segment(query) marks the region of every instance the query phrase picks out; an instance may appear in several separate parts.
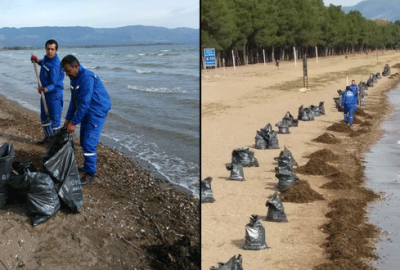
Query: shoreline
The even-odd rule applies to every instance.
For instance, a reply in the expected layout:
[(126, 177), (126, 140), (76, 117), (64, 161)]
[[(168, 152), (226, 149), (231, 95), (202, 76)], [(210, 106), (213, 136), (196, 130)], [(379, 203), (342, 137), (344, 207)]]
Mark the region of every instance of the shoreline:
[[(91, 267), (98, 269), (124, 269), (128, 268), (147, 269), (160, 269), (164, 267), (171, 269), (199, 269), (200, 240), (199, 223), (200, 200), (194, 196), (190, 195), (159, 178), (120, 152), (100, 144), (98, 144), (98, 170), (95, 183), (82, 188), (83, 196), (83, 205), (75, 215), (63, 208), (48, 220), (33, 228), (25, 202), (10, 201), (0, 211), (0, 241), (2, 245), (0, 260), (9, 270), (25, 266), (31, 269), (51, 268), (56, 270), (69, 269), (87, 269)], [(46, 145), (36, 145), (36, 141), (42, 138), (43, 132), (37, 113), (21, 106), (16, 102), (0, 97), (0, 144), (8, 142), (13, 145), (15, 153), (14, 161), (25, 163), (30, 161), (37, 170), (41, 167), (41, 159), (46, 150)], [(84, 164), (81, 146), (75, 148), (76, 161), (78, 165)], [(75, 135), (74, 142), (78, 145), (78, 140)]]
[[(101, 142), (99, 142), (99, 146), (101, 144), (113, 151), (119, 152), (124, 154), (124, 156), (131, 160), (131, 162), (137, 163), (141, 167), (156, 177), (159, 181), (161, 187), (165, 189), (166, 188), (172, 188), (178, 192), (182, 192), (186, 194), (190, 197), (191, 196), (195, 196), (192, 191), (186, 188), (171, 182), (164, 176), (156, 170), (156, 168), (151, 164), (143, 160), (132, 155), (127, 155), (128, 151), (124, 151), (124, 149), (117, 150), (116, 147), (108, 146)], [(38, 124), (40, 121), (40, 113), (36, 112), (25, 107), (14, 100), (7, 99), (5, 96), (0, 94), (0, 100), (7, 100), (12, 106), (28, 115), (34, 119), (37, 118)], [(79, 136), (75, 131), (74, 137), (77, 144), (79, 140), (78, 138)], [(102, 138), (99, 140), (107, 140), (107, 138)], [(63, 122), (63, 117), (62, 120)]]
[[(272, 266), (276, 269), (287, 269), (291, 267), (298, 269), (341, 269), (349, 263), (359, 263), (358, 256), (350, 255), (354, 262), (349, 262), (344, 259), (348, 253), (338, 251), (352, 248), (352, 244), (346, 242), (338, 249), (332, 249), (335, 243), (327, 242), (327, 238), (340, 238), (340, 224), (348, 226), (349, 222), (334, 218), (337, 205), (329, 204), (340, 198), (351, 200), (358, 199), (369, 201), (376, 196), (364, 188), (362, 156), (383, 134), (378, 130), (390, 107), (384, 108), (385, 93), (393, 88), (399, 82), (399, 78), (380, 79), (375, 86), (367, 90), (366, 105), (362, 107), (374, 120), (358, 116), (362, 123), (353, 127), (353, 133), (329, 131), (327, 128), (343, 122), (343, 113), (337, 111), (332, 98), (337, 96), (337, 89), (343, 89), (346, 84), (346, 77), (367, 80), (369, 72), (380, 73), (386, 60), (392, 67), (395, 63), (394, 51), (386, 51), (379, 61), (362, 55), (349, 56), (349, 60), (337, 57), (320, 58), (320, 64), (312, 63), (309, 67), (310, 85), (311, 91), (299, 94), (297, 85), (301, 77), (300, 72), (293, 67), (293, 63), (283, 63), (279, 72), (271, 66), (254, 65), (241, 67), (236, 69), (226, 69), (226, 79), (221, 71), (203, 71), (202, 79), (203, 113), (202, 141), (213, 138), (214, 142), (202, 144), (202, 179), (208, 176), (213, 177), (212, 187), (215, 200), (214, 204), (202, 205), (202, 269), (226, 261), (234, 255), (242, 254), (244, 268), (252, 269), (261, 263)], [(266, 241), (271, 248), (266, 251), (253, 252), (241, 249), (244, 227), (251, 213), (266, 216), (265, 201), (276, 189), (276, 179), (273, 173), (273, 157), (278, 156), (284, 145), (288, 147), (301, 168), (307, 164), (310, 155), (323, 148), (328, 149), (341, 158), (338, 162), (331, 160), (326, 163), (350, 175), (352, 189), (337, 189), (321, 188), (332, 182), (324, 175), (297, 174), (301, 180), (306, 180), (315, 191), (323, 196), (326, 200), (311, 202), (305, 204), (283, 202), (289, 222), (285, 224), (274, 224), (262, 221), (266, 231)], [(298, 106), (317, 105), (320, 100), (325, 102), (326, 115), (318, 117), (313, 121), (306, 122), (300, 121), (299, 127), (291, 128), (289, 135), (278, 135), (280, 150), (254, 150), (254, 132), (269, 122), (273, 125), (289, 110), (296, 118)], [(230, 161), (229, 153), (237, 147), (249, 147), (261, 164), (259, 168), (244, 168), (245, 182), (226, 181), (229, 175), (222, 165)], [(343, 144), (331, 145), (311, 141), (324, 133), (330, 133), (341, 140)], [(367, 257), (374, 252), (369, 248), (369, 239), (360, 239)], [(362, 224), (363, 215), (357, 215), (357, 226), (369, 228), (368, 224)], [(230, 223), (230, 232), (224, 232), (225, 223)], [(206, 134), (210, 127), (214, 129), (214, 135)], [(356, 166), (347, 166), (345, 162), (355, 162)], [(369, 127), (363, 123), (373, 121), (373, 126)], [(357, 198), (356, 190), (360, 191), (361, 197)], [(392, 68), (392, 74), (397, 73), (398, 69)], [(235, 82), (228, 85), (227, 78)], [(212, 152), (220, 153), (218, 158)], [(228, 127), (233, 124), (237, 129)], [(214, 228), (221, 225), (222, 229)], [(368, 133), (362, 134), (368, 128)]]

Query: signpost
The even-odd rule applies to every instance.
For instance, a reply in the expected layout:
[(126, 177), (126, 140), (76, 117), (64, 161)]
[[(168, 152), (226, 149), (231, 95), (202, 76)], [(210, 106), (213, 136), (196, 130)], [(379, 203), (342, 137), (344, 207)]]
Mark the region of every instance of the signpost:
[(303, 60), (303, 85), (307, 90), (308, 88), (308, 83), (307, 66), (307, 56), (305, 53)]
[(204, 51), (205, 63), (205, 67), (214, 67), (216, 68), (215, 53), (215, 49), (213, 48), (205, 48)]

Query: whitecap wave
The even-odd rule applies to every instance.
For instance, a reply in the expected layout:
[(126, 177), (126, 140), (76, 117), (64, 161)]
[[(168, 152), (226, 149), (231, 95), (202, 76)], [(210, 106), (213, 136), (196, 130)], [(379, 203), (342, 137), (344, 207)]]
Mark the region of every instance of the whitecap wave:
[(163, 87), (158, 88), (156, 87), (145, 88), (138, 86), (132, 85), (128, 85), (127, 88), (133, 90), (142, 92), (155, 93), (163, 93), (167, 94), (176, 93), (186, 93), (186, 90), (185, 90), (180, 87), (176, 87), (172, 89), (167, 88)]
[(155, 73), (151, 71), (147, 71), (138, 69), (137, 68), (136, 73), (141, 74), (148, 74)]

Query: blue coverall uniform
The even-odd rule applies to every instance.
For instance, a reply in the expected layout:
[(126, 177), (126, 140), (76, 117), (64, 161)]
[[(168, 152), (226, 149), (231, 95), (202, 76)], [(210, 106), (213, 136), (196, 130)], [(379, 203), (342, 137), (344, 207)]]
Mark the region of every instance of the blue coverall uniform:
[(79, 66), (78, 74), (71, 82), (71, 101), (65, 118), (76, 125), (81, 123), (80, 136), (80, 142), (83, 150), (84, 160), (84, 169), (86, 174), (93, 175), (98, 171), (96, 165), (97, 157), (96, 149), (99, 140), (102, 128), (107, 116), (107, 114), (111, 107), (111, 101), (107, 91), (99, 77), (91, 71)]
[(350, 85), (350, 91), (351, 89), (353, 93), (357, 96), (358, 96), (359, 90), (358, 85), (354, 84), (355, 85)]
[[(358, 102), (357, 93), (353, 93), (355, 92), (350, 88), (343, 93), (342, 100), (342, 105), (344, 108), (344, 120), (345, 122), (350, 124), (351, 126), (353, 123), (353, 113), (358, 107)], [(346, 115), (349, 114), (349, 116)]]
[[(41, 60), (40, 79), (42, 86), (47, 88), (48, 92), (45, 95), (46, 103), (48, 108), (49, 116), (51, 119), (53, 132), (56, 132), (61, 126), (61, 116), (63, 108), (63, 88), (64, 72), (61, 66), (60, 60), (57, 54), (53, 58), (49, 58), (46, 56)], [(42, 98), (41, 100), (41, 121), (43, 122), (47, 120), (44, 108)]]

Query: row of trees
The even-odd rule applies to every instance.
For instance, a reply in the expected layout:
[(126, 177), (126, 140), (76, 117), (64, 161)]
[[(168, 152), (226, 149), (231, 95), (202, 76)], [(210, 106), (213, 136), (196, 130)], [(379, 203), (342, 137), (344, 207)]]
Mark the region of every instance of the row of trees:
[(375, 21), (366, 19), (357, 11), (352, 11), (346, 14), (342, 11), (340, 6), (324, 6), (323, 0), (201, 0), (201, 48), (215, 48), (217, 52), (217, 62), (224, 57), (227, 65), (232, 65), (232, 49), (237, 60), (242, 64), (263, 62), (265, 52), (266, 61), (287, 60), (294, 58), (293, 47), (295, 47), (299, 59), (305, 54), (311, 57), (315, 56), (315, 46), (320, 56), (361, 52), (370, 50), (392, 48), (397, 48), (400, 42), (400, 22)]

